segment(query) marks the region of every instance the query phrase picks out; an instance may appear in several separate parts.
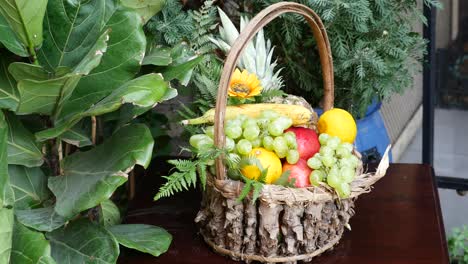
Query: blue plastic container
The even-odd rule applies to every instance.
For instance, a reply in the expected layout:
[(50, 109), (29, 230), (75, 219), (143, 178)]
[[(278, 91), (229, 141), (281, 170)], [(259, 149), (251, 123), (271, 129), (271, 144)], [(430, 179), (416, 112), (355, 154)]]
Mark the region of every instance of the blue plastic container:
[[(355, 143), (356, 148), (363, 156), (363, 161), (368, 162), (376, 161), (380, 160), (390, 142), (390, 140), (380, 111), (381, 103), (379, 102), (375, 102), (368, 107), (365, 117), (358, 120), (356, 120), (358, 131)], [(313, 109), (318, 113), (319, 117), (323, 113), (323, 109)], [(390, 162), (392, 161), (392, 154), (389, 152)]]

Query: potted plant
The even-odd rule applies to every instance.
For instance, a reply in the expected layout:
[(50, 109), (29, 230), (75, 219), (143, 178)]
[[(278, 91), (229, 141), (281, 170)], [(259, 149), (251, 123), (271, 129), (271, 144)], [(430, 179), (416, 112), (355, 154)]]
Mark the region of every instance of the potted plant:
[[(312, 1), (299, 0), (293, 1), (306, 5), (317, 11), (323, 20), (330, 37), (336, 79), (335, 106), (348, 110), (357, 120), (359, 132), (356, 146), (361, 151), (367, 151), (375, 146), (379, 153), (373, 155), (381, 156), (389, 142), (389, 138), (379, 111), (381, 103), (395, 93), (402, 93), (411, 86), (413, 77), (419, 70), (425, 50), (426, 41), (412, 28), (417, 23), (425, 23), (425, 19), (416, 1), (375, 1), (369, 0), (344, 2), (340, 1)], [(286, 92), (294, 94), (300, 94), (314, 105), (319, 106), (323, 95), (321, 88), (320, 68), (314, 39), (308, 35), (309, 29), (297, 15), (284, 15), (265, 29), (265, 34), (276, 47), (275, 51), (278, 67), (281, 68)], [(243, 1), (226, 1), (223, 8), (233, 21), (239, 21), (242, 13), (255, 14), (264, 8), (281, 0), (254, 1), (247, 0)], [(423, 1), (426, 6), (441, 7), (439, 1)]]
[(468, 227), (465, 225), (459, 228), (453, 228), (452, 233), (448, 238), (448, 249), (450, 257), (451, 263), (456, 264), (464, 264), (468, 263)]
[[(185, 53), (183, 43), (170, 49), (149, 45), (143, 29), (144, 23), (162, 8), (164, 1), (159, 0), (141, 1), (49, 1), (45, 0), (30, 2), (1, 0), (0, 5), (0, 229), (0, 263), (25, 263), (26, 259), (35, 263), (94, 263), (98, 259), (103, 263), (116, 263), (120, 245), (157, 256), (167, 250), (171, 242), (171, 235), (162, 228), (140, 224), (122, 225), (120, 211), (114, 202), (116, 189), (125, 184), (134, 166), (148, 167), (153, 151), (154, 140), (148, 127), (140, 122), (134, 122), (134, 118), (149, 111), (157, 104), (175, 97), (178, 92), (169, 85), (171, 80), (184, 78), (199, 60), (198, 56)], [(139, 74), (142, 65), (147, 65), (145, 74)]]

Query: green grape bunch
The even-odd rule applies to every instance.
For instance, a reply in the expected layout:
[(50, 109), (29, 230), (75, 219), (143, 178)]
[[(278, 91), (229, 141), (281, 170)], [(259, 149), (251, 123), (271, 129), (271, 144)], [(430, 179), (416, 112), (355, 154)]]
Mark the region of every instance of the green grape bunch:
[[(299, 159), (299, 153), (297, 149), (296, 135), (292, 132), (285, 132), (285, 130), (291, 127), (293, 123), (292, 119), (273, 110), (263, 110), (257, 118), (253, 118), (245, 115), (240, 114), (234, 119), (227, 120), (225, 124), (224, 131), (226, 136), (225, 147), (229, 154), (237, 155), (235, 157), (248, 157), (253, 149), (258, 148), (263, 148), (276, 154), (280, 159), (284, 159), (290, 164), (296, 164)], [(196, 152), (205, 152), (209, 149), (214, 147), (214, 126), (208, 126), (204, 128), (204, 133), (191, 136), (190, 141), (190, 145), (194, 148)]]
[(343, 142), (337, 137), (323, 133), (319, 135), (319, 141), (321, 145), (320, 151), (311, 158), (307, 160), (307, 165), (313, 170), (310, 175), (310, 183), (317, 186), (324, 182), (334, 189), (341, 198), (347, 198), (351, 194), (350, 183), (354, 180), (356, 169), (360, 165), (360, 160), (352, 153), (354, 148), (352, 144), (345, 142)]

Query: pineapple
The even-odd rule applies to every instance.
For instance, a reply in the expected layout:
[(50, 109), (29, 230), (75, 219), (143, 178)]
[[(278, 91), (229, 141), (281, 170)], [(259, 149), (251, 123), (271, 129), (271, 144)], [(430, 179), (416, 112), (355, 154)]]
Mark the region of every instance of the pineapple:
[[(265, 41), (264, 33), (261, 29), (252, 41), (248, 44), (238, 63), (238, 68), (246, 69), (248, 72), (256, 74), (262, 85), (263, 91), (274, 90), (279, 90), (283, 85), (282, 77), (279, 76), (281, 69), (280, 69), (275, 72), (274, 69), (277, 65), (276, 61), (272, 62), (273, 50), (270, 40)], [(219, 30), (220, 39), (209, 39), (217, 46), (226, 53), (230, 50), (231, 46), (239, 35), (239, 32), (226, 14), (219, 8), (218, 9), (222, 25)], [(242, 31), (248, 23), (250, 21), (245, 17), (240, 17), (240, 31)]]

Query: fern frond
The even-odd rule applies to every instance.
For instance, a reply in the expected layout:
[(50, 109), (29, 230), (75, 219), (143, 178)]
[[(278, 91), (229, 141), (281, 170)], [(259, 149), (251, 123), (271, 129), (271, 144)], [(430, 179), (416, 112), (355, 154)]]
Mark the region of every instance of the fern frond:
[(253, 182), (252, 187), (253, 185), (252, 202), (253, 203), (257, 202), (256, 201), (259, 197), (261, 193), (262, 189), (264, 185), (263, 183), (259, 182)]
[(207, 170), (207, 165), (205, 164), (198, 164), (198, 171), (200, 179), (201, 187), (202, 185), (202, 190), (205, 190), (206, 186), (207, 177), (207, 173), (206, 168)]
[(250, 192), (252, 188), (253, 181), (249, 179), (242, 176), (244, 179), (245, 183), (243, 189), (241, 191), (237, 200), (238, 201), (240, 202), (247, 197)]
[(218, 149), (213, 147), (213, 148), (197, 154), (197, 158), (193, 160), (169, 160), (168, 163), (174, 166), (175, 171), (168, 176), (161, 176), (168, 180), (159, 190), (153, 200), (157, 200), (161, 198), (171, 196), (178, 192), (192, 188), (196, 186), (198, 177), (200, 178), (200, 182), (203, 188), (205, 188), (207, 175), (206, 170), (208, 164), (221, 155), (226, 153), (226, 150), (222, 149)]
[(193, 185), (195, 185), (195, 182), (192, 182), (192, 178), (190, 173), (184, 172), (185, 173), (180, 172), (177, 172), (173, 173), (169, 176), (163, 176), (163, 178), (167, 179), (167, 182), (160, 188), (158, 192), (155, 196), (154, 199), (155, 201), (160, 199), (164, 197), (168, 197), (173, 195), (178, 192), (185, 190), (183, 189), (188, 190), (188, 186)]

